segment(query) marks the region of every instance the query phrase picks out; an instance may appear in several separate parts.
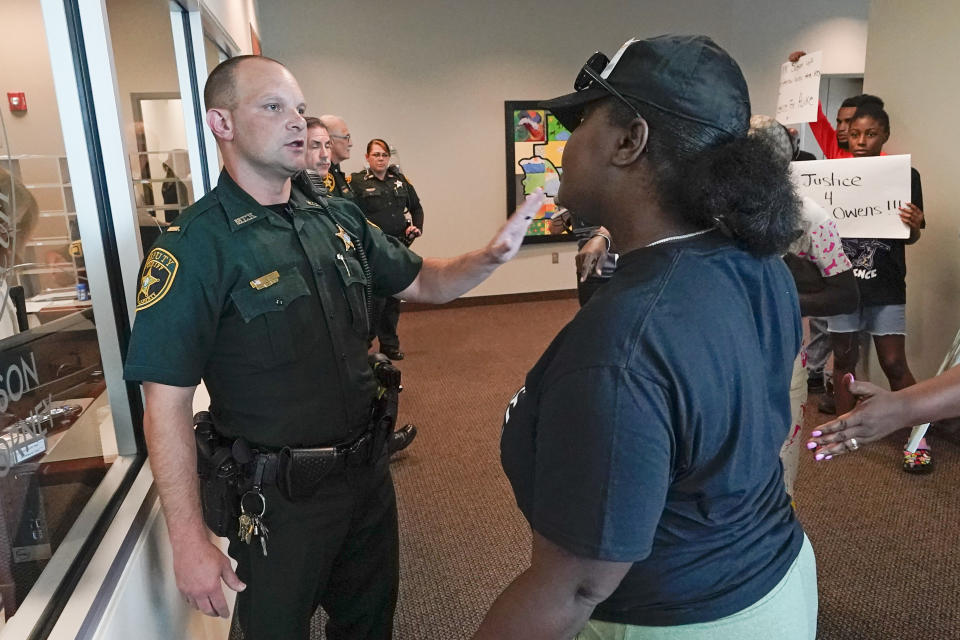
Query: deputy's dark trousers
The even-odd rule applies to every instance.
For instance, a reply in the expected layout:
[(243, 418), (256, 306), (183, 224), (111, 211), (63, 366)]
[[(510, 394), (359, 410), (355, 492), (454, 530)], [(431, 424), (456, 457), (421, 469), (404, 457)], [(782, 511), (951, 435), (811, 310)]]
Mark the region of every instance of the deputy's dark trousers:
[(397, 332), (398, 323), (400, 312), (400, 300), (394, 297), (380, 298), (374, 297), (373, 302), (373, 318), (371, 323), (372, 331), (378, 338), (380, 351), (386, 350), (399, 350), (399, 338)]
[(229, 553), (238, 561), (237, 574), (248, 587), (237, 596), (237, 619), (246, 640), (309, 640), (310, 618), (321, 605), (330, 617), (325, 636), (331, 640), (386, 640), (392, 637), (393, 619), (398, 591), (399, 556), (396, 500), (387, 458), (384, 454), (375, 465), (352, 468), (325, 478), (322, 487), (313, 499), (293, 504), (281, 496), (275, 487), (266, 487), (267, 509), (265, 521), (269, 529), (268, 556), (263, 557), (258, 539), (247, 546), (231, 534)]

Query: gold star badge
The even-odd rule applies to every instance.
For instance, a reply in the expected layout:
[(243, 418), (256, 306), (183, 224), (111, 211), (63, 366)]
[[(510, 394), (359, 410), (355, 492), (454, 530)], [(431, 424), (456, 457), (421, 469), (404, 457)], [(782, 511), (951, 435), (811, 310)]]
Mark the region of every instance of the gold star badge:
[(356, 248), (351, 238), (347, 232), (338, 224), (337, 226), (338, 230), (337, 237), (340, 238), (344, 245), (346, 251)]
[(140, 291), (141, 296), (146, 296), (151, 286), (160, 280), (156, 278), (150, 274), (146, 274), (142, 279), (142, 285)]

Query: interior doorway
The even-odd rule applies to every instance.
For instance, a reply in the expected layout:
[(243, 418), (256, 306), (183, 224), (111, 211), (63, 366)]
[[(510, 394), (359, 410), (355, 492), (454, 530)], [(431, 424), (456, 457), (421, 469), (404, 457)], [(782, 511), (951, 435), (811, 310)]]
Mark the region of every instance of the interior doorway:
[(137, 150), (131, 160), (131, 165), (141, 237), (144, 247), (149, 247), (159, 235), (193, 200), (184, 124), (181, 101), (178, 93), (133, 93), (131, 97)]

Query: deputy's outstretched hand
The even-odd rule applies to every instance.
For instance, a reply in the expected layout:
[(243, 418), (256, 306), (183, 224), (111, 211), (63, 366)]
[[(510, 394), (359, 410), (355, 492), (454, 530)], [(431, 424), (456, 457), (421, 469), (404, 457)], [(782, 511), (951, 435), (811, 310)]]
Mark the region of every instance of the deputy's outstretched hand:
[(486, 251), (494, 261), (502, 264), (513, 258), (519, 250), (527, 230), (531, 223), (534, 216), (539, 210), (543, 204), (545, 197), (542, 189), (538, 188), (535, 192), (527, 196), (525, 200), (510, 217), (488, 244)]

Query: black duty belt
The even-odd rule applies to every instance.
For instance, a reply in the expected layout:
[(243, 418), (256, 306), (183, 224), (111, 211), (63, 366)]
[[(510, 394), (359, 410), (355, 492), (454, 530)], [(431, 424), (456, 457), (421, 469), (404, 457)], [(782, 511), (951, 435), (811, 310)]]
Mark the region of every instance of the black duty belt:
[(352, 441), (327, 447), (297, 448), (285, 447), (277, 451), (250, 450), (248, 458), (242, 450), (243, 446), (234, 446), (234, 457), (244, 466), (246, 480), (254, 486), (264, 486), (277, 485), (292, 499), (308, 497), (316, 491), (322, 479), (332, 474), (342, 472), (346, 469), (371, 465), (380, 457), (375, 449), (378, 439), (383, 449), (384, 439), (377, 438), (373, 428), (369, 428)]

